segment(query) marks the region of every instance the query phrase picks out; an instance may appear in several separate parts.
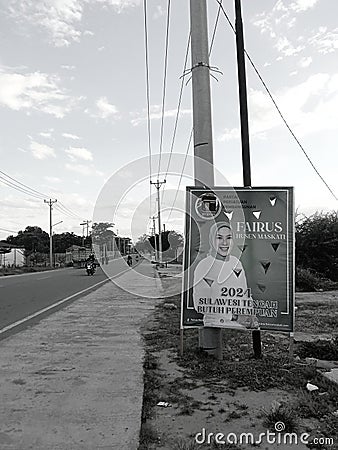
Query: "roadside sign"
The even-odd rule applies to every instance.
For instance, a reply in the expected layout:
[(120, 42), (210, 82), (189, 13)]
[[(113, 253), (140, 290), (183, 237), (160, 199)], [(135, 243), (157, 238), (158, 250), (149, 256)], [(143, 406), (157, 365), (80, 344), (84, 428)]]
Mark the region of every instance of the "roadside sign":
[(187, 187), (184, 263), (181, 314), (181, 328), (206, 327), (270, 330), (292, 332), (294, 327), (294, 204), (292, 187), (260, 187), (250, 188), (214, 187), (207, 189), (200, 187)]

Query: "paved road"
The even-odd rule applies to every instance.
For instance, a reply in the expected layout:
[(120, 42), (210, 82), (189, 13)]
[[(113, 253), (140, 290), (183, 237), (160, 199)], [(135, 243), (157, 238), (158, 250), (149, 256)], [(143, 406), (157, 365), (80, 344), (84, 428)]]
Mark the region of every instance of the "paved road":
[[(131, 294), (129, 290), (123, 290), (114, 283), (109, 282), (87, 295), (82, 295), (71, 304), (22, 331), (2, 340), (0, 344), (1, 369), (0, 374), (0, 450), (136, 450), (138, 446), (142, 407), (144, 344), (140, 332), (140, 328), (146, 317), (158, 301), (154, 294), (161, 295), (161, 284), (152, 265), (144, 261), (136, 271), (128, 268), (122, 276), (125, 285), (142, 296)], [(66, 274), (81, 277), (74, 269)]]
[(59, 270), (4, 277), (0, 277), (0, 330), (9, 325), (76, 293), (92, 286), (106, 278), (104, 272), (99, 267), (94, 276), (87, 276), (85, 269), (78, 269), (68, 268)]
[[(108, 265), (104, 265), (103, 268), (98, 268), (94, 276), (87, 276), (85, 269), (80, 269), (68, 268), (58, 270), (11, 276), (0, 277), (0, 333), (4, 328), (75, 294), (80, 293), (89, 288), (107, 279), (107, 275), (113, 278), (127, 272), (129, 269), (123, 257), (112, 261)], [(133, 268), (138, 270), (137, 264), (133, 264)], [(54, 312), (51, 309), (48, 313)]]

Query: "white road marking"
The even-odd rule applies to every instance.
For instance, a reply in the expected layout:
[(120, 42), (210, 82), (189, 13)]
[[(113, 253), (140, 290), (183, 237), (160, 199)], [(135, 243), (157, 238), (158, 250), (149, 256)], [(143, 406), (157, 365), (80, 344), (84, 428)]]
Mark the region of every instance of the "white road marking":
[(56, 303), (45, 308), (20, 320), (5, 327), (0, 330), (0, 335), (26, 322), (31, 319), (36, 317), (54, 308), (79, 295), (84, 293), (89, 290), (106, 282), (109, 281), (109, 277), (89, 287), (70, 296), (66, 298), (61, 300)]
[[(4, 279), (8, 279), (16, 277), (23, 277), (28, 276), (37, 275), (41, 274), (41, 270), (40, 272), (31, 272), (18, 274), (12, 275), (8, 275), (4, 276), (3, 275)], [(48, 273), (53, 272), (55, 273), (56, 271), (59, 272), (67, 270), (70, 270), (67, 268), (64, 268), (60, 269), (55, 269), (43, 271), (43, 273)], [(1, 277), (2, 279), (2, 276)]]
[(47, 279), (51, 277), (50, 276), (47, 276), (43, 277), (37, 278), (37, 280)]

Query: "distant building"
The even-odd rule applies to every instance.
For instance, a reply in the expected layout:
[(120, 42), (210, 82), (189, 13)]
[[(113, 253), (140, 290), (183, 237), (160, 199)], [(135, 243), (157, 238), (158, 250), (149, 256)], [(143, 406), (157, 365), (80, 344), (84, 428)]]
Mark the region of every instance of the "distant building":
[(76, 245), (72, 245), (72, 246), (66, 249), (65, 260), (66, 265), (73, 265), (73, 267), (84, 267), (87, 259), (92, 252), (91, 249), (84, 247)]
[(17, 247), (5, 242), (0, 242), (0, 267), (13, 266), (21, 266), (25, 265), (26, 261), (24, 254), (25, 248), (17, 248)]

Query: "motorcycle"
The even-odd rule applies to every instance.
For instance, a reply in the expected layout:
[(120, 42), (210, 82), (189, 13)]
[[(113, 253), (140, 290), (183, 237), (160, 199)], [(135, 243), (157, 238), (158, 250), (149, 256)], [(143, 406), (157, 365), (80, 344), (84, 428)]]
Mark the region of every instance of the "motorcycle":
[(90, 275), (94, 275), (95, 271), (95, 264), (92, 262), (87, 262), (86, 265), (86, 271), (88, 276)]

